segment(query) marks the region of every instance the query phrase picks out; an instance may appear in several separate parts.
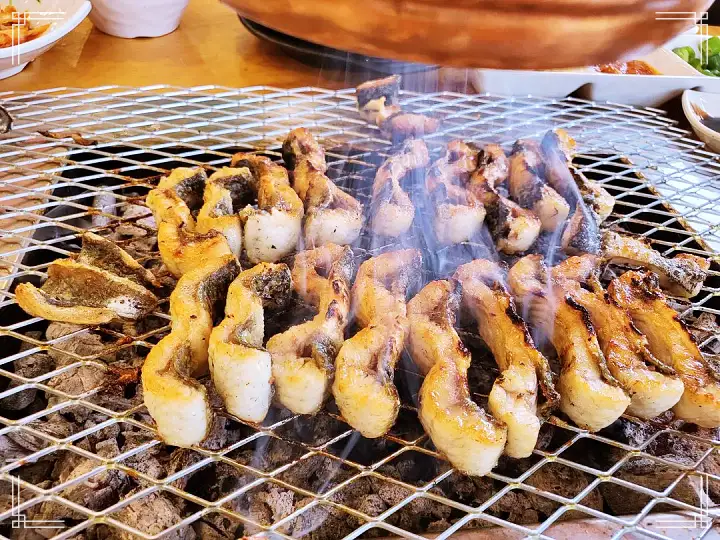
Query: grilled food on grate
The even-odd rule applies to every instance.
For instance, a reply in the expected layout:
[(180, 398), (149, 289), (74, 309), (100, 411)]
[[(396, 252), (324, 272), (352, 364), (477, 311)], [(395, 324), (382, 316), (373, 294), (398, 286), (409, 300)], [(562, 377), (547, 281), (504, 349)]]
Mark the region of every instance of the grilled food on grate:
[(257, 190), (257, 209), (248, 205), (240, 213), (244, 222), (244, 239), (245, 249), (249, 260), (254, 263), (261, 262), (275, 262), (295, 251), (300, 236), (304, 211), (302, 202), (290, 185), (287, 170), (267, 157), (244, 153), (237, 153), (232, 158), (231, 163), (232, 167), (248, 167), (255, 179)]
[(272, 374), (272, 361), (270, 352), (263, 347), (265, 328), (265, 308), (283, 308), (288, 302), (292, 286), (291, 272), (286, 264), (260, 263), (250, 269), (240, 273), (229, 287), (225, 308), (225, 319), (214, 328), (210, 336), (208, 352), (210, 373), (214, 384), (228, 412), (248, 422), (260, 423), (265, 419), (273, 397)]
[(232, 253), (218, 258), (210, 258), (182, 276), (170, 297), (171, 332), (152, 348), (143, 365), (142, 375), (145, 403), (157, 425), (159, 434), (166, 443), (177, 446), (190, 446), (202, 442), (208, 435), (213, 417), (205, 387), (196, 379), (208, 372), (208, 344), (213, 326), (213, 318), (218, 306), (224, 303), (229, 285), (241, 269)]
[(532, 323), (541, 329), (548, 336), (557, 352), (561, 362), (558, 390), (561, 396), (560, 409), (578, 425), (591, 431), (596, 431), (608, 426), (622, 415), (630, 403), (630, 399), (610, 373), (596, 336), (595, 330), (584, 307), (576, 302), (554, 283), (540, 255), (530, 255), (522, 258), (509, 271), (508, 280), (509, 286), (517, 301), (523, 305)]
[(305, 204), (304, 238), (306, 246), (313, 247), (329, 244), (345, 245), (354, 243), (360, 233), (363, 223), (363, 206), (353, 197), (342, 190), (325, 175), (326, 167), (324, 151), (306, 128), (299, 128), (290, 132), (283, 144), (283, 157), (286, 164), (293, 172), (293, 187)]
[(138, 320), (153, 311), (158, 303), (158, 298), (145, 286), (154, 287), (160, 285), (154, 275), (144, 268), (127, 253), (113, 243), (92, 233), (84, 233), (81, 252), (74, 259), (56, 260), (48, 268), (48, 278), (40, 289), (29, 283), (19, 284), (15, 292), (17, 302), (22, 309), (31, 315), (54, 321), (81, 324), (104, 324), (116, 321)]
[(357, 103), (360, 116), (370, 123), (377, 125), (384, 136), (388, 138), (394, 143), (398, 143), (410, 138), (414, 138), (432, 134), (440, 128), (442, 122), (440, 118), (416, 113), (403, 112), (398, 100), (401, 76), (394, 75), (383, 79), (367, 81), (356, 88)]
[(538, 386), (548, 402), (544, 406), (543, 416), (558, 405), (560, 398), (554, 387), (553, 376), (548, 361), (536, 348), (525, 322), (519, 316), (512, 298), (505, 288), (505, 275), (499, 265), (487, 260), (479, 259), (459, 267), (455, 274), (462, 286), (463, 305), (477, 321), (479, 334), (490, 349), (501, 373), (496, 380), (489, 395), (489, 409), (496, 418), (507, 425), (508, 433), (505, 453), (511, 457), (520, 458), (530, 456), (536, 445), (541, 424), (538, 414)]
[(485, 216), (485, 209), (479, 199), (462, 185), (467, 182), (467, 177), (477, 166), (477, 149), (461, 141), (452, 141), (448, 146), (444, 156), (435, 161), (428, 172), (425, 184), (434, 212), (434, 233), (439, 243), (446, 245), (470, 241), (480, 232)]
[[(470, 353), (461, 340), (454, 327), (461, 294), (459, 282), (445, 280), (428, 283), (408, 304), (409, 333), (408, 344), (413, 359), (426, 376), (419, 392), (418, 414), (420, 421), (436, 447), (454, 466), (466, 474), (483, 476), (496, 466), (505, 446), (509, 430), (502, 421), (489, 414), (472, 400), (467, 375), (471, 360)], [(532, 446), (538, 436), (535, 431)]]
[(674, 369), (653, 355), (648, 346), (647, 338), (637, 330), (626, 311), (611, 300), (596, 277), (597, 261), (591, 254), (579, 257), (571, 257), (552, 269), (553, 282), (564, 291), (566, 295), (585, 309), (595, 330), (610, 373), (632, 399), (626, 413), (645, 419), (653, 418), (673, 407), (683, 394), (683, 384), (675, 375)]
[(679, 320), (677, 312), (667, 305), (665, 298), (659, 287), (658, 278), (654, 273), (630, 271), (611, 281), (608, 289), (609, 295), (616, 304), (628, 310), (634, 324), (647, 337), (650, 349), (654, 355), (673, 368), (684, 384), (684, 392), (673, 410), (678, 417), (703, 427), (720, 427), (720, 372), (704, 358), (693, 338), (684, 325)]
[(554, 232), (563, 226), (569, 214), (570, 208), (566, 200), (545, 181), (542, 177), (543, 158), (538, 143), (532, 140), (519, 140), (514, 144), (510, 160), (509, 189), (510, 195), (521, 207), (532, 210), (541, 221), (543, 231)]
[(196, 230), (196, 223), (192, 212), (201, 207), (206, 175), (203, 169), (177, 168), (160, 180), (158, 187), (148, 193), (146, 203), (153, 213), (157, 227), (157, 237), (158, 247), (164, 264), (175, 277), (181, 276), (209, 258), (218, 258), (233, 253), (224, 235), (212, 230), (203, 235)]
[(660, 285), (671, 294), (678, 296), (690, 298), (698, 294), (706, 278), (710, 262), (703, 258), (689, 254), (682, 253), (671, 259), (665, 258), (643, 240), (611, 231), (604, 231), (602, 238), (602, 254), (606, 261), (642, 267), (649, 269), (658, 275)]
[(333, 378), (335, 359), (343, 342), (345, 329), (349, 322), (350, 302), (350, 284), (354, 268), (352, 251), (348, 246), (328, 245), (296, 254), (292, 273), (294, 289), (307, 303), (318, 308), (318, 314), (311, 320), (291, 328), (270, 338), (267, 343), (267, 349), (271, 353), (273, 365), (272, 371), (277, 391), (278, 401), (293, 412), (301, 414), (313, 414), (321, 408), (330, 391)]
[(358, 323), (362, 328), (357, 334), (344, 342), (336, 360), (333, 394), (337, 405), (346, 421), (368, 439), (383, 436), (393, 426), (399, 410), (400, 400), (393, 381), (394, 369), (403, 350), (408, 328), (406, 297), (411, 286), (419, 280), (423, 256), (419, 250), (409, 249), (385, 253), (367, 260), (360, 266), (352, 292), (353, 307)]
[(541, 227), (541, 223), (538, 217), (531, 211), (523, 208), (498, 192), (497, 188), (508, 179), (509, 171), (509, 162), (502, 148), (497, 145), (491, 144), (485, 146), (480, 152), (478, 159), (478, 167), (469, 177), (468, 190), (476, 196), (485, 206), (487, 213), (487, 221), (489, 230), (498, 250), (507, 254), (514, 254), (526, 251), (534, 244), (538, 237)]
[(242, 217), (236, 210), (234, 202), (244, 197), (251, 192), (257, 192), (257, 181), (248, 168), (236, 168), (224, 167), (214, 173), (206, 180), (203, 195), (203, 204), (198, 213), (196, 227), (197, 231), (203, 235), (213, 231), (220, 233), (227, 241), (229, 248), (236, 257), (240, 257), (243, 245), (243, 228)]
[(372, 230), (379, 236), (397, 237), (402, 235), (410, 229), (415, 215), (415, 207), (410, 197), (402, 188), (400, 181), (412, 171), (426, 167), (429, 163), (430, 158), (426, 144), (422, 140), (410, 139), (405, 142), (398, 152), (390, 156), (378, 169), (373, 184), (372, 193), (373, 201)]

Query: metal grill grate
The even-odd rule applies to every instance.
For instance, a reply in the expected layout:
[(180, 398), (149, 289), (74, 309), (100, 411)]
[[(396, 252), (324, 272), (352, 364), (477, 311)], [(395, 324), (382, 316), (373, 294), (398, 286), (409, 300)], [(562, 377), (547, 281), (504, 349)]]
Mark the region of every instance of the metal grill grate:
[[(437, 455), (418, 422), (412, 403), (419, 381), (408, 364), (397, 375), (405, 401), (397, 426), (381, 441), (363, 440), (338, 418), (331, 406), (313, 418), (288, 417), (275, 409), (262, 426), (250, 426), (227, 417), (224, 434), (210, 446), (172, 454), (157, 439), (139, 395), (111, 394), (109, 359), (140, 358), (167, 332), (166, 301), (142, 328), (81, 329), (53, 339), (45, 336), (46, 322), (25, 316), (14, 302), (13, 287), (20, 280), (40, 283), (50, 262), (79, 249), (78, 235), (88, 228), (105, 235), (126, 224), (144, 229), (149, 210), (123, 217), (123, 209), (140, 204), (158, 176), (176, 166), (222, 167), (236, 151), (258, 151), (279, 159), (279, 145), (290, 128), (308, 126), (328, 150), (329, 175), (360, 198), (367, 197), (375, 168), (389, 149), (377, 131), (357, 117), (352, 90), (199, 87), (190, 89), (161, 86), (138, 89), (115, 87), (0, 94), (15, 120), (13, 131), (0, 138), (0, 284), (0, 453), (0, 534), (18, 536), (11, 524), (44, 517), (40, 509), (63, 509), (61, 529), (42, 529), (42, 537), (73, 538), (190, 538), (188, 526), (194, 525), (196, 537), (211, 538), (230, 522), (263, 536), (320, 538), (327, 527), (347, 537), (392, 536), (415, 538), (426, 532), (446, 538), (467, 527), (503, 526), (519, 536), (551, 537), (566, 517), (602, 519), (602, 536), (618, 538), (629, 532), (670, 539), (676, 530), (691, 530), (695, 539), (709, 535), (716, 515), (704, 493), (720, 493), (720, 434), (707, 431), (694, 432), (659, 422), (647, 426), (624, 417), (621, 427), (593, 435), (553, 417), (533, 458), (504, 461), (487, 479), (471, 481), (448, 467)], [(577, 164), (588, 176), (601, 181), (618, 200), (611, 224), (647, 237), (664, 254), (687, 252), (711, 258), (714, 264), (703, 292), (681, 309), (685, 318), (718, 313), (720, 228), (720, 162), (658, 111), (571, 99), (507, 98), (446, 93), (423, 95), (406, 93), (401, 97), (407, 109), (444, 115), (444, 129), (427, 140), (434, 152), (451, 138), (508, 144), (520, 137), (539, 135), (551, 127), (565, 127), (578, 142)], [(155, 510), (159, 493), (164, 501), (181, 501), (171, 519), (151, 519), (153, 527), (141, 526), (130, 510), (142, 500)], [(57, 363), (29, 376), (16, 374), (18, 363), (48, 353)], [(666, 471), (665, 485), (646, 486), (637, 465), (640, 458), (647, 468)], [(47, 396), (42, 405), (7, 411), (2, 405), (27, 394)], [(83, 490), (107, 487), (123, 491), (120, 500), (90, 501)], [(632, 511), (618, 512), (607, 498), (609, 494), (635, 501)], [(82, 338), (95, 346), (92, 356), (63, 345)], [(251, 504), (262, 491), (270, 513), (261, 519)], [(700, 344), (708, 351), (720, 346), (720, 335), (710, 334)], [(368, 486), (376, 498), (352, 499), (359, 485)], [(359, 257), (391, 246), (359, 245)], [(219, 474), (235, 481), (208, 489)], [(159, 260), (158, 252), (143, 252), (142, 262)], [(117, 451), (109, 451), (103, 441), (117, 441)], [(155, 461), (163, 466), (163, 473), (151, 469)], [(99, 200), (110, 201), (102, 209), (94, 208)], [(289, 504), (267, 503), (269, 496)], [(663, 509), (662, 520), (650, 514)], [(533, 514), (520, 512), (530, 504)], [(66, 423), (48, 421), (60, 416)]]

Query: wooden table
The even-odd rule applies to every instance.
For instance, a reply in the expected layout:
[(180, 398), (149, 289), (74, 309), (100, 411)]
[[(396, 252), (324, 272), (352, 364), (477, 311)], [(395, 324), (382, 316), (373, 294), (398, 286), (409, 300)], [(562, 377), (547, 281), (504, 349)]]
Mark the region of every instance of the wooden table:
[[(166, 36), (150, 39), (123, 39), (103, 34), (87, 19), (53, 48), (33, 62), (20, 74), (0, 82), (0, 90), (32, 90), (64, 86), (89, 87), (111, 84), (141, 86), (161, 83), (182, 86), (213, 84), (235, 87), (269, 85), (281, 87), (320, 86), (334, 89), (352, 86), (370, 77), (368, 73), (306, 65), (290, 57), (276, 46), (256, 38), (243, 27), (234, 11), (216, 0), (191, 0), (178, 30)], [(437, 82), (437, 72), (430, 76), (408, 77), (415, 90), (433, 91)]]

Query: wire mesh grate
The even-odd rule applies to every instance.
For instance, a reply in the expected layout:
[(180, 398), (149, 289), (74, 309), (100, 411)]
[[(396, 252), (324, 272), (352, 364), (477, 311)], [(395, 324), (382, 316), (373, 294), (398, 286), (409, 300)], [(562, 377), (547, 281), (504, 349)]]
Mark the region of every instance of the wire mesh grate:
[[(390, 152), (387, 141), (357, 116), (352, 90), (196, 87), (110, 87), (0, 94), (3, 104), (14, 118), (13, 130), (0, 138), (0, 348), (0, 449), (0, 534), (15, 538), (230, 538), (242, 535), (277, 538), (449, 537), (462, 530), (500, 526), (521, 537), (551, 538), (570, 519), (583, 519), (580, 534), (590, 534), (598, 517), (603, 536), (618, 538), (630, 532), (655, 538), (673, 538), (673, 530), (690, 529), (696, 539), (709, 535), (717, 512), (710, 503), (720, 495), (720, 433), (665, 421), (639, 422), (629, 417), (594, 435), (552, 416), (531, 459), (505, 460), (485, 479), (464, 478), (440, 458), (420, 426), (413, 404), (421, 380), (405, 357), (397, 373), (404, 404), (395, 428), (381, 440), (365, 440), (342, 421), (332, 403), (312, 419), (273, 409), (262, 426), (249, 425), (221, 413), (218, 426), (204, 446), (182, 451), (162, 446), (142, 402), (142, 390), (131, 379), (150, 348), (168, 331), (167, 301), (141, 324), (88, 328), (54, 324), (26, 316), (14, 302), (14, 286), (21, 281), (41, 282), (51, 261), (79, 251), (79, 236), (87, 229), (113, 238), (148, 266), (159, 263), (150, 213), (143, 198), (166, 170), (180, 166), (222, 167), (236, 151), (259, 152), (280, 160), (281, 139), (294, 127), (307, 126), (327, 149), (328, 175), (367, 204), (375, 168)], [(505, 144), (558, 127), (566, 128), (578, 142), (577, 166), (617, 197), (611, 225), (647, 237), (663, 254), (694, 253), (713, 260), (709, 279), (695, 300), (677, 305), (707, 352), (720, 353), (720, 336), (712, 323), (718, 311), (720, 216), (718, 208), (720, 162), (659, 111), (572, 99), (403, 93), (402, 102), (407, 109), (444, 116), (444, 129), (426, 139), (435, 154), (452, 138)], [(355, 247), (359, 259), (397, 246), (364, 239)], [(498, 372), (486, 366), (471, 373), (477, 394)], [(430, 258), (447, 256), (416, 229), (412, 235)], [(471, 332), (462, 336), (479, 358), (485, 353)], [(442, 265), (432, 264), (426, 280), (444, 272)]]

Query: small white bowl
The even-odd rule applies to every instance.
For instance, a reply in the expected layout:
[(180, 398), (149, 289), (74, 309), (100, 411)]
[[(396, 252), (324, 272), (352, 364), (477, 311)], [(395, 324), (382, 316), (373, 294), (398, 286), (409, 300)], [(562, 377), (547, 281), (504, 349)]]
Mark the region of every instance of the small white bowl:
[(720, 153), (720, 133), (713, 130), (703, 124), (699, 111), (704, 111), (708, 116), (715, 117), (720, 117), (720, 94), (701, 92), (693, 90), (687, 90), (683, 93), (682, 100), (682, 105), (684, 113), (698, 138), (702, 141), (712, 150)]
[(92, 0), (93, 7), (90, 18), (95, 26), (104, 33), (123, 38), (157, 37), (173, 32), (179, 25), (182, 15), (190, 0)]
[(13, 47), (0, 48), (0, 80), (16, 74), (23, 70), (27, 64), (51, 48), (63, 37), (79, 25), (92, 9), (89, 0), (43, 0), (41, 4), (36, 0), (14, 0), (13, 5), (20, 11), (36, 12), (30, 18), (32, 24), (51, 24), (50, 28), (36, 39)]

